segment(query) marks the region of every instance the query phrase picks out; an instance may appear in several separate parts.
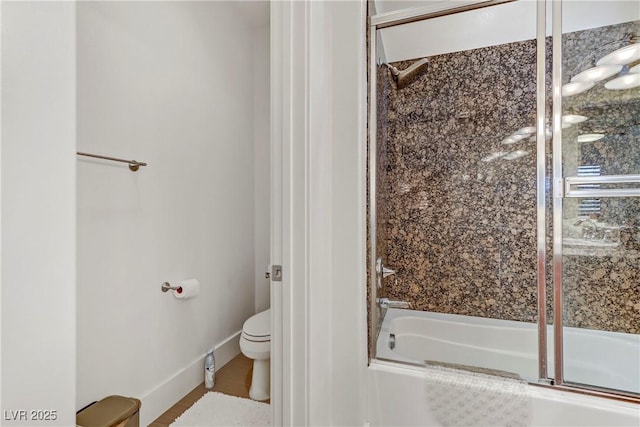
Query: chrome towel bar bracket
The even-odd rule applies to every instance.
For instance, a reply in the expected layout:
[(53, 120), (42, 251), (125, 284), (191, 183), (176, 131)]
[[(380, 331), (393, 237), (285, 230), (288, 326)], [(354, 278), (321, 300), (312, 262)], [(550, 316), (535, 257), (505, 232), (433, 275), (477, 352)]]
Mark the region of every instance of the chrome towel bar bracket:
[(77, 155), (95, 158), (117, 162), (128, 163), (129, 169), (134, 172), (138, 170), (140, 166), (147, 166), (147, 163), (134, 160), (129, 160), (118, 158), (100, 155), (93, 154), (82, 152), (77, 152)]

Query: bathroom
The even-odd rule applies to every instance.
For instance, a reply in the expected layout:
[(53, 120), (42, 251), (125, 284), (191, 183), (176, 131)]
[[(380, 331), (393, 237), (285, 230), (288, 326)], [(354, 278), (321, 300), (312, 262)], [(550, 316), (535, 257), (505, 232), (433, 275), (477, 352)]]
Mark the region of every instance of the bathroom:
[[(103, 60), (142, 66), (150, 59), (156, 79), (138, 79), (117, 94), (119, 69), (100, 68), (96, 58), (84, 64), (75, 58), (90, 57), (128, 31), (125, 23), (110, 29), (88, 4), (71, 3), (48, 10), (29, 11), (20, 41), (44, 54), (20, 56), (24, 46), (5, 52), (12, 45), (3, 37), (2, 254), (3, 258), (2, 347), (3, 409), (52, 407), (66, 416), (53, 425), (70, 425), (74, 415), (86, 393), (107, 393), (108, 381), (140, 387), (139, 398), (169, 383), (166, 401), (177, 401), (196, 379), (201, 381), (201, 365), (184, 384), (170, 384), (176, 372), (203, 356), (207, 348), (238, 332), (246, 318), (265, 307), (270, 297), (274, 319), (272, 362), (273, 425), (363, 425), (374, 421), (369, 413), (371, 369), (367, 367), (366, 128), (366, 4), (358, 2), (274, 2), (270, 7), (270, 29), (257, 39), (268, 44), (260, 49), (247, 32), (235, 38), (207, 33), (218, 28), (241, 33), (240, 25), (229, 26), (229, 20), (197, 13), (175, 44), (153, 25), (138, 32), (140, 38), (108, 52), (115, 57)], [(181, 54), (196, 53), (191, 69), (216, 78), (211, 87), (193, 88), (190, 73), (183, 82), (171, 79), (180, 65), (159, 56), (141, 58), (137, 49), (148, 37)], [(7, 67), (15, 57), (34, 74), (31, 79), (54, 80), (56, 84), (20, 100), (31, 103), (12, 112), (11, 93), (3, 82), (17, 70)], [(96, 150), (104, 145), (119, 151), (103, 155), (125, 156), (149, 163), (134, 173), (126, 169), (77, 159), (76, 150)], [(159, 289), (162, 282), (179, 280), (196, 276), (202, 283), (202, 294), (190, 301), (176, 301)], [(256, 122), (254, 93), (240, 82), (259, 80), (253, 87), (271, 88), (270, 125)], [(87, 363), (100, 355), (86, 341), (101, 345), (96, 337), (102, 335), (119, 357), (108, 360), (106, 369)], [(215, 52), (211, 64), (197, 54), (205, 34), (234, 47)], [(230, 149), (215, 139), (229, 137), (219, 126), (243, 120), (232, 135), (251, 142)], [(262, 241), (272, 258), (255, 259), (259, 237), (249, 230), (262, 220)], [(264, 278), (268, 263), (283, 265), (282, 283), (270, 283)], [(196, 117), (180, 95), (201, 99), (207, 117)], [(187, 145), (184, 136), (201, 137), (200, 128), (216, 134), (209, 144)], [(235, 62), (268, 61), (271, 56), (271, 75)], [(272, 147), (257, 153), (256, 135), (271, 133)], [(156, 112), (157, 97), (170, 96), (173, 89), (176, 103)], [(271, 194), (255, 193), (271, 166)], [(82, 308), (83, 283), (94, 286), (89, 308)], [(16, 19), (6, 2), (2, 4), (3, 29)], [(108, 330), (95, 330), (97, 314), (112, 316), (112, 323), (101, 323)], [(56, 37), (29, 39), (32, 25)], [(162, 121), (184, 114), (182, 123), (163, 129)], [(10, 144), (12, 132), (34, 132), (17, 135), (32, 144)], [(113, 103), (106, 106), (94, 105), (96, 90)], [(227, 103), (207, 105), (207, 97), (226, 96)], [(116, 96), (132, 96), (126, 105), (115, 104)], [(49, 372), (45, 381), (33, 368), (39, 366)], [(87, 33), (86, 46), (75, 41), (82, 32)], [(148, 98), (135, 95), (136, 89), (155, 94)], [(244, 50), (233, 44), (243, 42), (257, 48)], [(27, 123), (50, 117), (35, 129)], [(216, 26), (198, 25), (199, 19), (216, 22)], [(61, 58), (44, 55), (50, 50), (66, 55)], [(96, 118), (114, 121), (100, 128)], [(156, 82), (161, 92), (143, 87)], [(226, 283), (218, 288), (206, 288), (207, 283)], [(145, 120), (153, 120), (159, 127), (145, 127)], [(226, 222), (227, 227), (216, 228), (212, 221)], [(176, 338), (192, 341), (176, 347)], [(7, 125), (12, 122), (23, 124), (18, 130)], [(75, 19), (84, 15), (87, 28)], [(187, 19), (184, 15), (173, 13), (172, 19)]]
[[(69, 126), (69, 139), (36, 152), (22, 152), (52, 139), (45, 133), (32, 136), (41, 142), (12, 147), (10, 134), (3, 134), (3, 159), (28, 158), (29, 177), (12, 176), (10, 167), (3, 163), (3, 185), (23, 181), (20, 191), (46, 192), (40, 181), (61, 176), (50, 169), (64, 153), (66, 179), (75, 179), (73, 191), (66, 194), (68, 207), (75, 206), (69, 230), (56, 223), (58, 236), (38, 243), (50, 247), (59, 256), (71, 250), (75, 259), (66, 279), (76, 283), (64, 303), (74, 323), (54, 326), (74, 335), (75, 349), (64, 356), (73, 362), (74, 374), (66, 372), (55, 388), (73, 390), (73, 412), (109, 395), (131, 396), (141, 400), (140, 424), (147, 426), (203, 380), (203, 355), (213, 346), (219, 368), (239, 354), (240, 331), (245, 320), (269, 307), (270, 282), (265, 276), (269, 263), (270, 216), (269, 87), (269, 2), (103, 2), (3, 4), (3, 32), (20, 40), (24, 36), (16, 32), (21, 25), (42, 37), (31, 41), (36, 49), (60, 53), (64, 43), (70, 43), (68, 63), (36, 55), (4, 38), (3, 65), (15, 63), (33, 72), (39, 69), (66, 73), (67, 85), (58, 84), (59, 99), (69, 104), (66, 112), (61, 104), (51, 115), (32, 110), (34, 122), (42, 116)], [(16, 78), (31, 86), (37, 75), (14, 76), (8, 68), (3, 75), (5, 115), (17, 111), (10, 90), (20, 84)], [(160, 290), (163, 283), (176, 284), (191, 278), (199, 280), (200, 294), (184, 301)], [(45, 375), (65, 371), (50, 364), (53, 348), (49, 339), (39, 341), (35, 368)], [(30, 384), (9, 357), (3, 357), (3, 388), (10, 391), (12, 382)], [(61, 190), (51, 192), (55, 200), (39, 200), (30, 210), (44, 213), (65, 206)], [(63, 409), (52, 399), (29, 408), (11, 401), (7, 392), (2, 409)], [(133, 171), (126, 164), (74, 154), (77, 152), (136, 160), (146, 164)], [(3, 237), (9, 240), (20, 219), (3, 215)], [(12, 268), (20, 268), (13, 259), (4, 261), (3, 292), (8, 292)], [(40, 283), (55, 283), (63, 278), (51, 270)], [(38, 318), (56, 325), (47, 307)], [(12, 117), (4, 116), (4, 132), (11, 132)], [(21, 250), (5, 246), (4, 254), (19, 256)], [(10, 298), (4, 297), (3, 315), (9, 315)], [(34, 250), (22, 259), (38, 264)], [(54, 305), (63, 285), (47, 298)], [(65, 263), (50, 256), (43, 262), (55, 262), (57, 268)], [(44, 106), (55, 94), (40, 94)], [(3, 206), (25, 203), (8, 198)], [(65, 385), (66, 378), (76, 379), (73, 386)], [(10, 197), (8, 187), (3, 187), (3, 197)], [(73, 165), (66, 161), (71, 148)], [(39, 388), (39, 380), (28, 388)]]

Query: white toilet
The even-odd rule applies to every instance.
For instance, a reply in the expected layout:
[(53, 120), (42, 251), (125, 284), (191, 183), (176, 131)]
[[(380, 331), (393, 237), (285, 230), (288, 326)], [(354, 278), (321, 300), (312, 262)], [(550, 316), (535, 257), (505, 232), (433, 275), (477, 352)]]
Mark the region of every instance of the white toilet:
[(254, 360), (251, 384), (249, 395), (251, 399), (260, 401), (270, 399), (270, 365), (271, 323), (270, 308), (254, 315), (248, 319), (244, 323), (240, 340), (240, 348), (243, 354), (247, 357)]

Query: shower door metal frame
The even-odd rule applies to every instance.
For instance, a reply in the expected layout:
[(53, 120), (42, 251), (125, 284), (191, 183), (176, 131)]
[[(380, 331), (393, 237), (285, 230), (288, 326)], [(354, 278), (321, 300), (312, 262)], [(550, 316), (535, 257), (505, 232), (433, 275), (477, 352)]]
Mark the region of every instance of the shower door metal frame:
[(588, 384), (565, 381), (564, 374), (564, 342), (563, 338), (564, 326), (563, 309), (564, 305), (563, 296), (563, 198), (578, 197), (640, 197), (640, 188), (585, 190), (572, 190), (572, 185), (582, 183), (619, 184), (617, 183), (634, 184), (640, 182), (640, 175), (615, 175), (592, 177), (564, 177), (563, 172), (562, 139), (562, 53), (562, 0), (550, 0), (552, 4), (552, 101), (553, 105), (552, 116), (552, 194), (553, 226), (552, 230), (553, 248), (554, 342), (554, 377), (551, 383), (554, 388), (591, 395), (636, 403), (640, 403), (640, 396), (636, 393), (610, 389)]
[(547, 311), (546, 307), (547, 301), (546, 284), (546, 238), (547, 234), (546, 215), (546, 95), (546, 0), (536, 0), (536, 213), (537, 268), (538, 312), (538, 382), (546, 384), (551, 384), (548, 373), (547, 346)]
[(369, 361), (376, 357), (376, 344), (377, 338), (376, 334), (378, 322), (377, 310), (376, 261), (377, 256), (376, 233), (376, 212), (377, 208), (376, 201), (377, 140), (377, 84), (376, 33), (377, 27), (371, 23), (373, 17), (368, 17), (369, 23), (368, 29), (369, 51), (369, 99), (368, 103), (369, 111), (368, 140), (368, 174), (369, 206), (368, 211), (370, 252), (369, 253), (369, 269), (368, 280), (370, 293), (369, 310), (369, 332), (368, 336), (369, 354)]
[[(562, 0), (536, 0), (536, 152), (537, 261), (538, 311), (538, 349), (539, 375), (538, 382), (529, 384), (583, 394), (636, 403), (640, 403), (640, 398), (635, 394), (588, 385), (565, 382), (563, 370), (563, 288), (562, 211), (563, 197), (572, 197), (564, 192), (565, 180), (562, 174), (562, 11)], [(471, 0), (457, 3), (454, 8), (444, 2), (428, 6), (375, 15), (368, 18), (369, 44), (369, 164), (369, 236), (370, 244), (369, 259), (370, 311), (369, 340), (370, 360), (376, 358), (377, 308), (376, 263), (377, 256), (376, 237), (377, 101), (377, 85), (376, 30), (520, 0)], [(547, 293), (546, 264), (547, 251), (546, 198), (547, 177), (546, 162), (546, 33), (547, 26), (546, 10), (548, 1), (552, 3), (552, 173), (552, 238), (553, 256), (554, 370), (553, 377), (549, 376), (547, 354), (547, 332), (548, 320), (546, 316)], [(572, 183), (570, 178), (565, 185)]]
[(563, 339), (563, 261), (562, 220), (563, 204), (562, 151), (562, 43), (562, 1), (552, 1), (552, 8), (552, 207), (553, 217), (552, 236), (553, 268), (554, 342), (554, 374), (553, 385), (558, 386), (564, 384), (563, 373), (564, 364)]

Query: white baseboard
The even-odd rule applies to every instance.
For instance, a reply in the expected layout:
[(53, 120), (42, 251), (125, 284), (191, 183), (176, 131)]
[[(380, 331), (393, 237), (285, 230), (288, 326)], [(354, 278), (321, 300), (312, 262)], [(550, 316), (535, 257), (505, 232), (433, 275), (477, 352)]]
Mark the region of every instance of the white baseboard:
[[(192, 361), (185, 367), (179, 370), (140, 398), (142, 405), (140, 413), (140, 426), (147, 426), (204, 380), (204, 359), (207, 354), (203, 354)], [(216, 370), (219, 369), (240, 353), (239, 342), (240, 330), (226, 339), (221, 343), (215, 346), (214, 353), (216, 364)]]
[(241, 331), (239, 331), (234, 334), (230, 336), (222, 342), (216, 346), (214, 350), (214, 354), (216, 366), (216, 371), (226, 364), (238, 355), (241, 351), (239, 342)]

